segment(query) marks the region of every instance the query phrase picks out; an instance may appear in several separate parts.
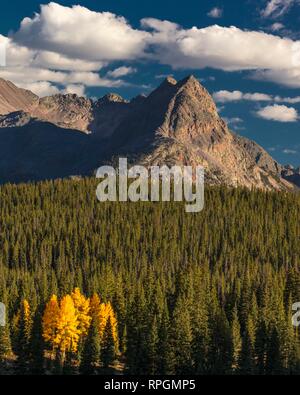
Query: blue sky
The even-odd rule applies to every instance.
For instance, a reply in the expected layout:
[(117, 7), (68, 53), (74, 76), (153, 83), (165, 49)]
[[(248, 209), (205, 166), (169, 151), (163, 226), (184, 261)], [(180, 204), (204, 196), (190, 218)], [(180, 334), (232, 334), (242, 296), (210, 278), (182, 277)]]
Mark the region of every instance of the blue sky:
[[(93, 97), (101, 96), (108, 92), (117, 92), (128, 99), (140, 93), (148, 93), (159, 84), (165, 75), (172, 74), (177, 80), (193, 73), (215, 97), (222, 116), (228, 120), (230, 127), (238, 133), (255, 140), (265, 148), (280, 162), (300, 166), (300, 33), (298, 28), (300, 20), (300, 0), (221, 0), (211, 1), (187, 0), (180, 2), (166, 0), (138, 1), (134, 0), (60, 1), (46, 5), (41, 12), (40, 1), (19, 2), (13, 0), (3, 5), (0, 17), (0, 38), (7, 48), (7, 67), (0, 67), (0, 77), (10, 79), (18, 85), (31, 89), (41, 95), (59, 92), (76, 92)], [(21, 20), (27, 18), (21, 27)]]

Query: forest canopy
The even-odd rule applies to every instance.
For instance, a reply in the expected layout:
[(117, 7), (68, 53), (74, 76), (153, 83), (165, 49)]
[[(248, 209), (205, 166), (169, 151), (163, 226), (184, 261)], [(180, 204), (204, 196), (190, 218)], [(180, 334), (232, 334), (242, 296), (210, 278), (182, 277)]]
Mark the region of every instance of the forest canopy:
[(132, 374), (300, 374), (300, 331), (292, 326), (292, 304), (300, 301), (300, 195), (294, 194), (230, 189), (223, 187), (206, 188), (205, 209), (198, 214), (186, 214), (182, 203), (99, 203), (96, 197), (97, 180), (84, 179), (0, 186), (0, 299), (7, 307), (7, 326), (0, 328), (0, 371), (23, 373), (98, 374), (120, 370)]

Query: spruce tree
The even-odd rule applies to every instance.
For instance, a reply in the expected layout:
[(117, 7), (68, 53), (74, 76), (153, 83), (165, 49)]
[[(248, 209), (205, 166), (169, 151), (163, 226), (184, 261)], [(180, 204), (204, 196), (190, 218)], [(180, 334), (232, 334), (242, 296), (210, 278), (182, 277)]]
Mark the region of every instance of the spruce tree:
[(81, 361), (80, 368), (80, 372), (84, 375), (93, 375), (96, 371), (99, 364), (100, 356), (100, 340), (98, 328), (98, 324), (96, 318), (93, 318), (89, 329), (87, 338), (85, 339), (83, 351)]
[(43, 305), (35, 312), (33, 320), (31, 336), (30, 341), (30, 357), (31, 361), (30, 368), (31, 372), (36, 375), (41, 375), (44, 371), (44, 348), (45, 346), (43, 337), (42, 322), (42, 315)]
[(108, 368), (111, 364), (112, 365), (115, 360), (116, 354), (115, 345), (112, 326), (110, 318), (109, 318), (106, 325), (105, 329), (101, 346), (101, 350), (100, 354), (101, 356), (101, 361), (104, 367), (104, 368)]
[(32, 324), (30, 306), (27, 300), (22, 300), (21, 305), (19, 319), (18, 331), (16, 345), (17, 362), (18, 370), (20, 374), (25, 374), (27, 371), (27, 364), (29, 359), (30, 351), (30, 344)]

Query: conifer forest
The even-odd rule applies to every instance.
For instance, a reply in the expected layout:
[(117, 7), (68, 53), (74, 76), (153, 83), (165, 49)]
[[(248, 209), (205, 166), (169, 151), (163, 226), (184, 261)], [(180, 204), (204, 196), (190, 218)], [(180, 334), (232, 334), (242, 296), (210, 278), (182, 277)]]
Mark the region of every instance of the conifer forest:
[(300, 375), (300, 328), (293, 324), (293, 305), (300, 301), (300, 194), (216, 187), (207, 187), (204, 210), (196, 214), (186, 214), (183, 203), (100, 203), (95, 197), (96, 181), (88, 178), (80, 180), (63, 180), (15, 185), (7, 184), (0, 187), (0, 300), (6, 307), (6, 325), (0, 328), (0, 374), (43, 375), (92, 375), (115, 374), (130, 375)]

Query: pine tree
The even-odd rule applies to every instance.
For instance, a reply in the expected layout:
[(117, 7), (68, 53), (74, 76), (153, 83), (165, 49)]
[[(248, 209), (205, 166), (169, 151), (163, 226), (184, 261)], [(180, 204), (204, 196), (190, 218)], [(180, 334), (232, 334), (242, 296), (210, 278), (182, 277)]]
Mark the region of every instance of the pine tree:
[(273, 328), (270, 339), (269, 338), (266, 357), (266, 373), (270, 375), (275, 375), (282, 374), (283, 369), (282, 365), (280, 349), (279, 335), (277, 329)]
[(187, 301), (183, 297), (179, 297), (174, 312), (172, 322), (172, 346), (174, 351), (175, 359), (175, 368), (176, 374), (191, 374), (193, 370), (192, 347), (192, 343), (193, 339), (191, 322), (190, 317)]
[(157, 319), (155, 315), (149, 331), (147, 345), (148, 370), (148, 374), (153, 375), (157, 374), (158, 366), (158, 352), (159, 354), (158, 345), (159, 340), (158, 336)]
[(258, 325), (256, 336), (255, 349), (257, 357), (257, 373), (260, 375), (265, 375), (266, 371), (266, 365), (267, 343), (268, 342), (267, 335), (268, 337), (265, 321), (261, 319)]
[(100, 352), (100, 340), (97, 319), (93, 318), (88, 331), (88, 334), (85, 340), (80, 367), (81, 373), (85, 375), (90, 375), (95, 374), (98, 364), (99, 366)]
[(113, 330), (110, 317), (109, 317), (107, 321), (105, 329), (101, 346), (101, 361), (104, 367), (104, 368), (108, 368), (115, 360), (116, 354), (114, 337)]
[(249, 317), (246, 324), (246, 329), (243, 337), (242, 344), (242, 348), (240, 358), (240, 373), (244, 375), (251, 375), (255, 374), (255, 329), (253, 323), (252, 317)]
[(18, 328), (19, 328), (16, 345), (17, 362), (19, 373), (23, 374), (27, 372), (27, 367), (28, 357), (30, 354), (30, 344), (32, 324), (32, 320), (29, 302), (25, 298), (21, 303)]
[(45, 346), (43, 337), (42, 324), (42, 306), (34, 314), (30, 344), (30, 357), (31, 361), (30, 368), (31, 372), (36, 375), (40, 375), (43, 374), (44, 368), (44, 346)]
[(233, 319), (231, 328), (232, 338), (232, 346), (233, 356), (232, 354), (233, 369), (236, 373), (239, 369), (240, 356), (242, 347), (241, 328), (239, 322), (238, 313), (237, 309), (235, 306), (233, 313)]

